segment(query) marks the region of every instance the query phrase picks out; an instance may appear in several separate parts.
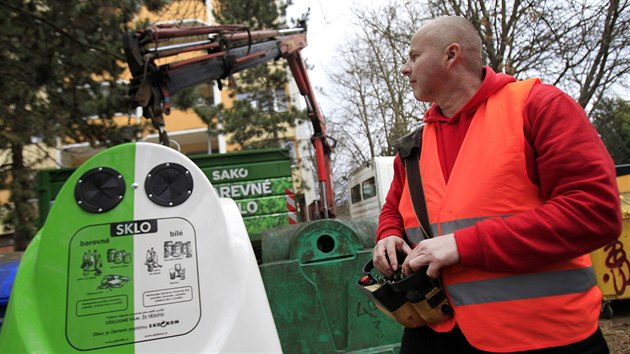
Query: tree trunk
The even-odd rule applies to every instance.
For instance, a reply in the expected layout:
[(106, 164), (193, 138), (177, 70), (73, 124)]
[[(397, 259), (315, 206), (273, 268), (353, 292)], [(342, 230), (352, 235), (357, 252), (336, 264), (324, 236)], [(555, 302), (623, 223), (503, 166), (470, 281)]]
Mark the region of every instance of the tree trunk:
[(25, 165), (23, 153), (25, 147), (21, 144), (14, 144), (11, 146), (12, 160), (12, 182), (10, 188), (11, 195), (10, 199), (13, 205), (13, 210), (11, 223), (14, 227), (14, 247), (15, 251), (24, 251), (27, 247), (34, 234), (33, 224), (35, 217), (35, 211), (31, 202), (34, 196), (32, 183), (31, 172)]

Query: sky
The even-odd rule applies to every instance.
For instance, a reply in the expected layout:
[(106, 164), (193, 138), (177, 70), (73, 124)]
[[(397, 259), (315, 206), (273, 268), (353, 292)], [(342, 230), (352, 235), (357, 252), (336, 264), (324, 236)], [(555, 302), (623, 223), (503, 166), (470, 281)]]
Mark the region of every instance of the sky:
[(317, 81), (317, 84), (322, 84), (321, 78), (323, 66), (327, 65), (330, 61), (331, 57), (335, 55), (335, 48), (341, 44), (348, 33), (348, 30), (352, 23), (351, 14), (351, 8), (354, 1), (332, 0), (294, 0), (294, 4), (287, 9), (287, 18), (298, 18), (310, 8), (310, 15), (307, 23), (308, 29), (307, 35), (308, 45), (302, 52), (303, 57), (307, 59), (308, 63), (315, 66), (315, 72), (311, 77), (311, 81)]
[[(298, 18), (310, 8), (310, 15), (307, 24), (307, 36), (308, 44), (306, 48), (302, 50), (302, 55), (309, 65), (314, 65), (313, 69), (308, 72), (313, 89), (323, 88), (325, 92), (331, 92), (325, 88), (329, 85), (326, 75), (326, 68), (331, 68), (334, 64), (333, 60), (336, 54), (336, 48), (345, 42), (353, 30), (352, 7), (357, 6), (377, 6), (386, 4), (388, 0), (293, 0), (293, 5), (287, 8), (287, 19)], [(317, 100), (324, 114), (331, 112), (333, 103), (323, 95), (317, 95)]]

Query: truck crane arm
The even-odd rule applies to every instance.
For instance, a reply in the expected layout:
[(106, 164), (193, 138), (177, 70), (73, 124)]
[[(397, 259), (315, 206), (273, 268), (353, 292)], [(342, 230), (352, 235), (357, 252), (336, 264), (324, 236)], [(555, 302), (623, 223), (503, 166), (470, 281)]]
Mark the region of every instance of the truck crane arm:
[[(169, 146), (169, 139), (165, 129), (164, 116), (170, 113), (172, 95), (183, 89), (217, 80), (221, 89), (221, 80), (248, 68), (274, 60), (283, 59), (287, 61), (300, 92), (306, 102), (308, 116), (313, 127), (314, 133), (311, 139), (315, 149), (318, 180), (320, 191), (320, 218), (329, 218), (335, 216), (330, 160), (332, 149), (326, 134), (325, 124), (314, 95), (300, 51), (307, 46), (305, 27), (285, 30), (269, 30), (251, 31), (241, 26), (227, 25), (180, 28), (172, 25), (161, 25), (126, 34), (124, 38), (124, 47), (126, 60), (132, 76), (129, 88), (129, 96), (132, 107), (142, 106), (144, 117), (148, 117), (159, 133), (161, 144)], [(187, 59), (160, 64), (168, 58), (187, 52)]]

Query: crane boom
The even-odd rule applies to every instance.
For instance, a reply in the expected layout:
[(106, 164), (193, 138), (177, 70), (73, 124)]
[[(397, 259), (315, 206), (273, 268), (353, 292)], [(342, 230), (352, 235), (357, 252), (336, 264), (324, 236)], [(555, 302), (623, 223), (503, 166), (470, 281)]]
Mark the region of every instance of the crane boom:
[[(332, 149), (326, 134), (325, 124), (311, 86), (307, 71), (300, 53), (307, 45), (305, 27), (285, 30), (270, 30), (250, 31), (242, 26), (228, 25), (192, 27), (181, 28), (173, 25), (161, 25), (125, 34), (123, 45), (128, 66), (132, 75), (129, 90), (130, 101), (133, 106), (141, 106), (145, 117), (149, 118), (159, 133), (161, 144), (169, 146), (169, 139), (165, 127), (163, 116), (170, 113), (171, 96), (180, 90), (216, 80), (221, 88), (221, 80), (248, 68), (268, 62), (283, 59), (287, 61), (300, 92), (306, 102), (308, 116), (313, 127), (314, 133), (311, 139), (315, 149), (318, 180), (320, 191), (320, 218), (330, 218), (335, 216), (330, 160)], [(156, 61), (183, 53), (189, 53), (190, 58), (159, 65)]]

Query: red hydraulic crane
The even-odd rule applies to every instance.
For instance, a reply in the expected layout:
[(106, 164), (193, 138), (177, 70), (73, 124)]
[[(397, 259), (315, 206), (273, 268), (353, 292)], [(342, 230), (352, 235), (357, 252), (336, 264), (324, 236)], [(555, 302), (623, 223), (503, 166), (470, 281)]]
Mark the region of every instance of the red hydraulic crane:
[[(335, 216), (330, 159), (332, 148), (326, 135), (325, 123), (318, 107), (300, 51), (307, 45), (305, 24), (300, 28), (284, 30), (269, 30), (251, 31), (241, 26), (228, 25), (193, 27), (179, 27), (171, 25), (161, 25), (126, 34), (124, 41), (125, 56), (132, 75), (129, 92), (132, 105), (143, 107), (143, 115), (151, 120), (154, 127), (159, 131), (160, 143), (169, 146), (169, 140), (165, 129), (163, 115), (170, 113), (171, 96), (180, 90), (215, 80), (221, 80), (248, 68), (274, 60), (286, 59), (301, 94), (305, 99), (309, 118), (312, 124), (314, 133), (311, 139), (315, 149), (321, 203), (319, 212), (321, 218), (330, 218)], [(177, 55), (182, 53), (200, 54), (189, 59), (158, 65), (156, 60)]]

